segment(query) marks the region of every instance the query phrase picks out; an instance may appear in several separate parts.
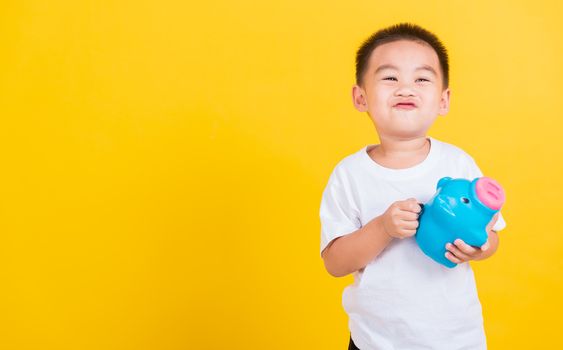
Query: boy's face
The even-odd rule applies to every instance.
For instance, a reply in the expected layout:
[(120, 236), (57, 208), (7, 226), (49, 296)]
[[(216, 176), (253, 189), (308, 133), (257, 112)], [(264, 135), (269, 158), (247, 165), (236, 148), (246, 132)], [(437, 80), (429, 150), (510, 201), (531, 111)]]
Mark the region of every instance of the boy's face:
[(374, 123), (380, 137), (404, 138), (423, 137), (438, 115), (446, 115), (449, 109), (449, 101), (450, 89), (442, 90), (442, 75), (437, 54), (429, 45), (422, 43), (406, 40), (400, 40), (378, 46), (371, 54), (367, 71), (363, 77), (363, 87), (357, 85), (353, 86), (353, 99), (356, 109), (362, 112), (367, 112)]

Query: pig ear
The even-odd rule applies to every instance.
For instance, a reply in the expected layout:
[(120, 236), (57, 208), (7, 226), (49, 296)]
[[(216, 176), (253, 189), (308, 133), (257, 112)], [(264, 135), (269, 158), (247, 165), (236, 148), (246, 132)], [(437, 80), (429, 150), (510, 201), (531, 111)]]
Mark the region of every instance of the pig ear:
[(444, 177), (442, 178), (438, 181), (438, 183), (436, 189), (438, 189), (442, 187), (453, 178), (449, 177)]

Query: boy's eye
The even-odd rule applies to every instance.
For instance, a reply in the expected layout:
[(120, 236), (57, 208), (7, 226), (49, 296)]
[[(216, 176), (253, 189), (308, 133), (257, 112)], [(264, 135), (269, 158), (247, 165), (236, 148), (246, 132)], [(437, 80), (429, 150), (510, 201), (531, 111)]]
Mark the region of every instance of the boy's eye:
[[(417, 82), (419, 81), (426, 82), (427, 82), (431, 81), (425, 78), (420, 78), (416, 80)], [(397, 80), (397, 78), (393, 77), (387, 77), (383, 78), (383, 80)]]

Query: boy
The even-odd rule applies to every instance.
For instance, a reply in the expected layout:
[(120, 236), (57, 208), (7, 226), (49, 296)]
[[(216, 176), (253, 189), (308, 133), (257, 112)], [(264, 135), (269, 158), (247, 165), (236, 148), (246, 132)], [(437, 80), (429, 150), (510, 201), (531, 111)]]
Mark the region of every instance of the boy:
[(320, 208), (321, 228), (321, 253), (327, 272), (337, 277), (354, 273), (354, 283), (344, 289), (342, 302), (349, 317), (350, 349), (487, 349), (481, 309), (473, 273), (468, 261), (488, 258), (496, 251), (498, 244), (497, 232), (506, 226), (502, 215), (496, 214), (487, 227), (488, 241), (481, 247), (472, 247), (458, 239), (446, 246), (446, 257), (459, 265), (451, 269), (434, 262), (420, 250), (414, 238), (421, 209), (419, 203), (425, 203), (434, 195), (438, 180), (444, 176), (472, 179), (483, 175), (473, 158), (456, 146), (426, 136), (427, 131), (438, 115), (446, 115), (449, 109), (449, 69), (446, 49), (434, 34), (416, 25), (401, 23), (378, 31), (363, 43), (356, 55), (356, 83), (352, 91), (354, 107), (361, 112), (367, 112), (374, 124), (381, 144), (367, 146), (340, 161), (333, 170), (323, 194)]

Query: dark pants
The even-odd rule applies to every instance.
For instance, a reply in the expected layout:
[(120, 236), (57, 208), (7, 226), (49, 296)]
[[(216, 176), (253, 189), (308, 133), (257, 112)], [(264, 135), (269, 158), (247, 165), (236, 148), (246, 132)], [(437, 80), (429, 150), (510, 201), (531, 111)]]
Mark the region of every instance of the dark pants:
[(348, 350), (360, 350), (354, 343), (350, 335), (350, 340)]

